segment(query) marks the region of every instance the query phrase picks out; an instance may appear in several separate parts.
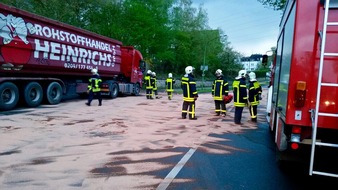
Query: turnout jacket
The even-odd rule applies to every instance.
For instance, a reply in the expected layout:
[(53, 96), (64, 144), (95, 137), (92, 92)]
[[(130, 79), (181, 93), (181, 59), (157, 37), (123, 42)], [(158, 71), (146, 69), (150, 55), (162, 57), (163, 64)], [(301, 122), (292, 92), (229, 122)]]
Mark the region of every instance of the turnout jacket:
[(252, 105), (258, 105), (259, 103), (259, 98), (262, 92), (262, 89), (258, 81), (254, 80), (249, 82), (249, 101), (251, 104)]
[(245, 106), (247, 103), (247, 90), (246, 85), (245, 78), (241, 78), (233, 81), (233, 85), (234, 101), (234, 106), (241, 107), (245, 107)]
[(224, 95), (227, 96), (229, 91), (228, 83), (226, 79), (224, 79), (224, 76), (221, 76), (214, 80), (212, 87), (212, 94), (214, 98), (214, 100), (218, 100), (222, 101)]
[(98, 92), (102, 89), (100, 89), (102, 81), (99, 75), (97, 74), (94, 75), (93, 74), (89, 80), (88, 89), (88, 90), (94, 92)]
[(198, 95), (196, 88), (196, 82), (192, 74), (187, 74), (183, 76), (181, 80), (181, 86), (183, 93), (183, 100), (189, 102), (194, 102)]
[(152, 76), (151, 78), (151, 82), (153, 90), (157, 90), (157, 80), (156, 76)]
[(151, 75), (149, 74), (147, 74), (144, 79), (145, 81), (146, 89), (153, 89), (152, 83), (151, 80)]
[(173, 92), (174, 91), (173, 86), (173, 85), (175, 82), (176, 81), (172, 78), (167, 78), (166, 81), (166, 91), (169, 92)]

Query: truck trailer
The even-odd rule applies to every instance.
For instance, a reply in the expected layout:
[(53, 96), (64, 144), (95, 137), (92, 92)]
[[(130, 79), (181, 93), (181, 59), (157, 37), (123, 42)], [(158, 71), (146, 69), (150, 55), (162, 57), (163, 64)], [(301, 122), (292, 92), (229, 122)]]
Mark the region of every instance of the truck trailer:
[(103, 81), (101, 90), (102, 94), (115, 99), (120, 93), (127, 94), (138, 95), (142, 86), (143, 74), (145, 68), (145, 64), (141, 53), (132, 46), (123, 46), (122, 42), (106, 37), (63, 23), (24, 11), (4, 4), (0, 4), (0, 110), (4, 111), (14, 109), (20, 101), (28, 107), (36, 107), (43, 103), (52, 104), (58, 104), (63, 98), (79, 94), (80, 95), (86, 94), (91, 69), (96, 68)]
[[(334, 177), (338, 177), (338, 167), (325, 167), (324, 172), (318, 165), (318, 158), (320, 150), (330, 150), (326, 152), (327, 158), (337, 155), (338, 139), (338, 0), (325, 1), (319, 0), (288, 0), (285, 10), (280, 23), (280, 30), (277, 42), (276, 56), (272, 70), (273, 82), (270, 90), (272, 99), (268, 103), (268, 107), (271, 106), (271, 110), (268, 110), (268, 120), (276, 145), (277, 161), (303, 160), (307, 156), (309, 167), (309, 176), (314, 174)], [(324, 159), (320, 156), (320, 160)]]

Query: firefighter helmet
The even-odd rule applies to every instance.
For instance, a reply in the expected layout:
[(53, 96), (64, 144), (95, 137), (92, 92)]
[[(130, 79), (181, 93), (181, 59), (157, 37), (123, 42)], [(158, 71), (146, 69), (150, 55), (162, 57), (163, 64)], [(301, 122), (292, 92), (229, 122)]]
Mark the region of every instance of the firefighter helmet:
[(95, 69), (91, 69), (91, 73), (93, 74), (97, 74), (98, 72), (98, 70), (94, 68)]
[(188, 74), (194, 73), (193, 72), (194, 68), (191, 66), (187, 66), (185, 69), (185, 73)]
[(256, 80), (256, 74), (254, 72), (250, 72), (249, 75), (250, 80)]
[(244, 78), (245, 77), (247, 73), (246, 70), (240, 70), (237, 77), (236, 76), (237, 79)]
[(156, 76), (156, 73), (154, 72), (151, 73), (153, 74), (151, 75)]
[(169, 73), (168, 76), (168, 78), (172, 78), (172, 73)]
[(153, 71), (149, 70), (148, 69), (147, 74), (152, 74), (152, 72)]
[(218, 76), (222, 75), (222, 70), (221, 69), (217, 69), (215, 73), (216, 76)]

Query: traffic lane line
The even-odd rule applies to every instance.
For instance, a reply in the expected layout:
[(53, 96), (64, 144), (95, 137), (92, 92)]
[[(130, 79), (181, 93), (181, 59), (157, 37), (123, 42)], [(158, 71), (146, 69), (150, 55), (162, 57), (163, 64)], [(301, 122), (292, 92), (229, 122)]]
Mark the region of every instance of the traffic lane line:
[[(159, 185), (156, 189), (157, 190), (166, 190), (167, 188), (175, 178), (180, 171), (188, 161), (195, 152), (202, 142), (194, 148), (189, 149), (189, 150), (175, 166), (164, 179)], [(230, 111), (227, 113), (230, 113), (234, 107), (235, 106), (231, 106), (228, 111)], [(208, 136), (210, 133), (210, 132), (205, 136), (202, 136), (201, 139), (205, 140), (207, 135)]]

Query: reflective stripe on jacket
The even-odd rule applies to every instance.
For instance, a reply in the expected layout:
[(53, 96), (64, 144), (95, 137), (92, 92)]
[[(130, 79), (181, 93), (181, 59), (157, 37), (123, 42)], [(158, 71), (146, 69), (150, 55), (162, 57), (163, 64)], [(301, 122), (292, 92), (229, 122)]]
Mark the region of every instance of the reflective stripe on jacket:
[(169, 92), (173, 92), (174, 91), (173, 88), (174, 81), (173, 78), (167, 78), (166, 81), (166, 91)]
[(214, 100), (223, 100), (223, 97), (224, 95), (227, 96), (229, 91), (228, 83), (223, 77), (224, 76), (219, 77), (218, 79), (214, 80), (212, 87), (212, 94), (214, 98)]
[(198, 94), (196, 88), (196, 83), (193, 77), (189, 74), (182, 77), (181, 82), (181, 86), (183, 93), (183, 100), (189, 102), (193, 102), (195, 101), (195, 97), (198, 97)]
[(245, 106), (247, 103), (247, 90), (245, 80), (245, 78), (240, 78), (242, 79), (238, 79), (234, 80), (233, 84), (234, 102), (234, 106), (241, 107), (245, 107)]
[(259, 104), (258, 95), (258, 91), (255, 87), (254, 84), (255, 83), (250, 81), (249, 86), (249, 95), (248, 99), (252, 106), (253, 105), (257, 105)]
[(100, 77), (98, 76), (100, 75), (94, 75), (89, 79), (88, 90), (94, 92), (99, 92), (101, 89), (100, 88), (102, 81)]
[(153, 87), (151, 81), (151, 76), (147, 74), (145, 77), (146, 89), (153, 89)]
[(153, 90), (157, 90), (157, 81), (156, 77), (151, 77), (151, 81), (153, 89)]

